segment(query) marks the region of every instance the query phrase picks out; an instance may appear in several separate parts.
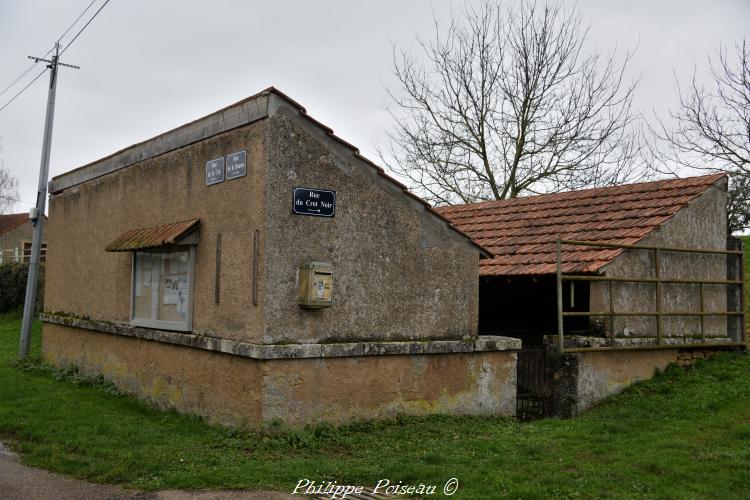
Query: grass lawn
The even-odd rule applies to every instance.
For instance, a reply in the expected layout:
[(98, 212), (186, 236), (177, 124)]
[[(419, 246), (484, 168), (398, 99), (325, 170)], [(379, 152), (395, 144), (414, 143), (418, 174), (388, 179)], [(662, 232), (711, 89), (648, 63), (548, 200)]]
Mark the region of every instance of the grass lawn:
[[(17, 315), (0, 316), (0, 439), (12, 445), (26, 463), (97, 482), (116, 483), (148, 490), (166, 488), (268, 488), (290, 491), (300, 479), (372, 486), (381, 478), (406, 484), (436, 484), (439, 493), (447, 479), (457, 477), (460, 487), (454, 498), (535, 497), (578, 497), (747, 498), (750, 493), (750, 355), (726, 354), (687, 370), (672, 367), (653, 380), (635, 386), (582, 417), (569, 420), (546, 420), (523, 424), (504, 418), (446, 417), (402, 418), (381, 422), (361, 422), (338, 428), (324, 425), (303, 430), (267, 429), (256, 433), (209, 426), (197, 418), (157, 410), (116, 392), (113, 387), (35, 365), (15, 366), (20, 320)], [(39, 354), (39, 325), (35, 326), (33, 351)]]

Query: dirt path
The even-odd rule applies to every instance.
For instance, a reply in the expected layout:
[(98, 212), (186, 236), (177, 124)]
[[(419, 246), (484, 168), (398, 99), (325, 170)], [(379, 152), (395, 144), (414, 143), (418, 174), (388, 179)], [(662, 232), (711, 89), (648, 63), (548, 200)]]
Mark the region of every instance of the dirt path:
[(154, 492), (140, 492), (109, 485), (100, 485), (72, 479), (40, 469), (33, 468), (21, 464), (13, 454), (0, 442), (0, 496), (5, 500), (44, 500), (48, 499), (63, 500), (177, 500), (185, 499), (198, 500), (285, 500), (297, 498), (285, 493), (266, 491), (183, 491), (173, 490)]

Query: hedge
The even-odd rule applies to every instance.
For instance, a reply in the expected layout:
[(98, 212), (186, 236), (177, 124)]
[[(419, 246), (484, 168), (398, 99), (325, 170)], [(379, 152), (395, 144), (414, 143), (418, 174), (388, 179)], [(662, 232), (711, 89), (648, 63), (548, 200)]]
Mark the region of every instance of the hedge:
[[(29, 264), (23, 263), (9, 262), (11, 263), (0, 264), (0, 312), (22, 309), (24, 304), (25, 299), (27, 279)], [(43, 310), (44, 283), (45, 273), (45, 266), (41, 264), (40, 269), (37, 296), (37, 311)]]

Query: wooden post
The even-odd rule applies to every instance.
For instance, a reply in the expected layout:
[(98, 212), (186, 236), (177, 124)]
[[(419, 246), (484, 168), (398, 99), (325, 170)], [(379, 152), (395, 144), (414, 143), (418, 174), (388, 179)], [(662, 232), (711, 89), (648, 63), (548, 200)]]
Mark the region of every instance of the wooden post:
[(556, 244), (557, 268), (557, 298), (558, 320), (558, 328), (559, 348), (561, 353), (564, 352), (563, 314), (563, 305), (562, 282), (562, 268), (561, 245), (561, 238), (558, 236)]
[(657, 327), (657, 344), (662, 344), (662, 326), (661, 322), (662, 318), (661, 313), (661, 299), (660, 254), (660, 249), (656, 248), (654, 251), (655, 261), (655, 277), (657, 281), (656, 284), (656, 309), (657, 317), (656, 315)]
[[(704, 314), (703, 316), (704, 308), (704, 292), (703, 283), (699, 283), (700, 312), (701, 313), (700, 320), (700, 329), (701, 343), (705, 343), (704, 319)], [(727, 318), (727, 322), (730, 320)]]
[(737, 255), (739, 262), (739, 281), (742, 283), (739, 285), (740, 291), (740, 296), (741, 316), (739, 316), (741, 321), (740, 331), (741, 337), (741, 343), (747, 342), (746, 333), (746, 313), (745, 286), (744, 257), (744, 243), (741, 242), (741, 250), (743, 253)]
[(221, 234), (217, 234), (216, 251), (215, 274), (215, 303), (218, 304), (220, 303), (220, 292), (221, 270), (221, 248), (222, 238)]
[(614, 321), (614, 314), (613, 285), (613, 281), (611, 280), (607, 283), (609, 283), (609, 308), (610, 316), (609, 314), (610, 331), (610, 335), (615, 338)]
[(258, 277), (259, 242), (259, 231), (255, 229), (253, 240), (253, 252), (252, 275), (252, 302), (253, 306), (257, 306), (258, 304), (257, 283)]

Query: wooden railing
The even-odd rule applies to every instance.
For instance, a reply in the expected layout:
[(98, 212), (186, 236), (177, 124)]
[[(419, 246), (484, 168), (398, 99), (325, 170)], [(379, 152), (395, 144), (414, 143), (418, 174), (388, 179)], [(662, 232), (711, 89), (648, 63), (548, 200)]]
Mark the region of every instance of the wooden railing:
[[(743, 250), (714, 250), (641, 245), (627, 245), (597, 242), (570, 240), (564, 240), (557, 238), (557, 298), (558, 320), (558, 339), (560, 352), (572, 352), (649, 349), (672, 349), (691, 346), (703, 346), (720, 347), (745, 345), (745, 310)], [(566, 348), (564, 338), (564, 318), (575, 316), (595, 317), (600, 316), (609, 317), (610, 330), (614, 336), (614, 317), (656, 317), (656, 344), (632, 346), (582, 347)], [(563, 274), (562, 245), (649, 251), (654, 252), (654, 278), (646, 278)], [(662, 278), (661, 257), (664, 252), (725, 255), (738, 258), (738, 280), (727, 280), (715, 279), (711, 280)], [(608, 282), (609, 291), (609, 311), (563, 311), (563, 281)], [(652, 283), (655, 287), (655, 308), (651, 311), (629, 311), (615, 312), (614, 307), (613, 282), (642, 283)], [(662, 284), (697, 284), (699, 288), (699, 311), (666, 312), (662, 311)], [(700, 316), (700, 342), (689, 344), (665, 344), (662, 325), (662, 317)], [(740, 311), (717, 311), (705, 312), (704, 307), (704, 285), (725, 285), (739, 288)], [(705, 332), (705, 318), (709, 316), (741, 317), (741, 324), (737, 340), (732, 342), (706, 343)]]

